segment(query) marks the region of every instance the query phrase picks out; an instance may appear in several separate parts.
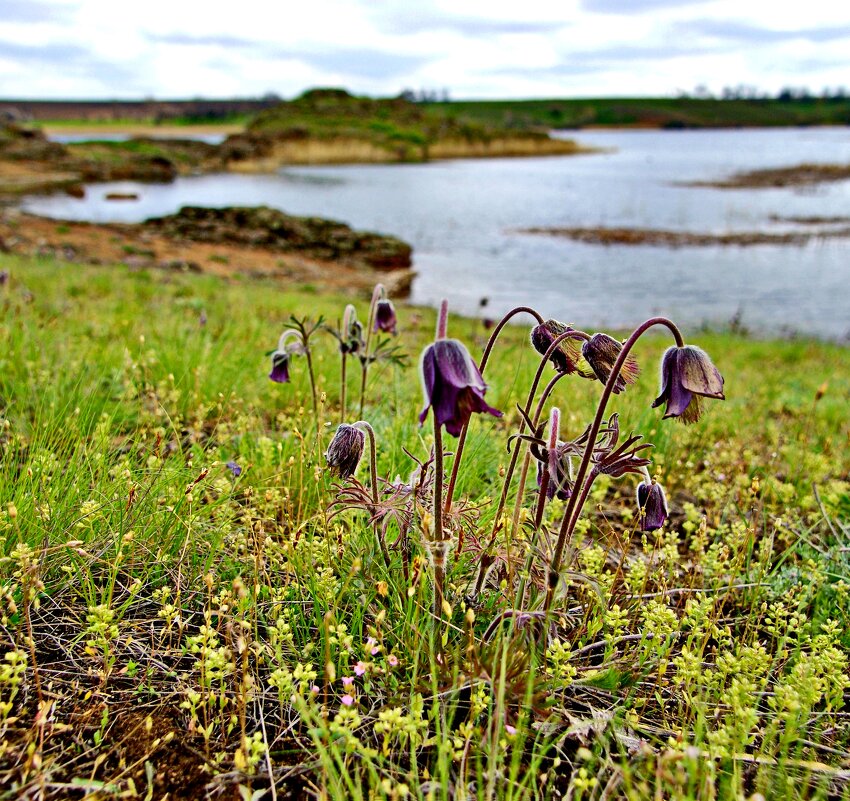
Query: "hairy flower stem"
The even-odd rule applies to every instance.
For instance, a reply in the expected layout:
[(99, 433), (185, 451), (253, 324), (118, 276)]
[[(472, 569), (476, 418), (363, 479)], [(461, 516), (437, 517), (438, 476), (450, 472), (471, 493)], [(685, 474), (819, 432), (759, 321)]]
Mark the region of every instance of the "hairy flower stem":
[[(498, 337), (502, 330), (513, 317), (522, 313), (526, 313), (534, 317), (540, 325), (544, 320), (537, 311), (530, 307), (520, 306), (509, 311), (496, 326), (489, 338), (478, 366), (479, 371), (482, 376), (489, 360), (490, 355)], [(466, 441), (469, 424), (469, 421), (462, 427), (459, 437), (453, 460), (452, 470), (446, 494), (445, 509), (447, 514), (451, 511), (459, 468)]]
[(370, 306), (363, 359), (361, 361), (361, 380), (359, 410), (359, 416), (363, 417), (369, 360), (369, 349), (377, 302), (384, 296), (385, 292), (384, 288), (382, 284), (377, 284), (374, 288)]
[(630, 352), (636, 343), (645, 332), (656, 325), (666, 326), (673, 335), (677, 347), (684, 347), (684, 341), (679, 330), (672, 321), (662, 317), (655, 317), (648, 320), (635, 329), (623, 346), (613, 367), (603, 390), (589, 434), (586, 447), (576, 475), (574, 486), (582, 486), (581, 493), (573, 493), (568, 502), (560, 528), (557, 542), (549, 568), (548, 585), (544, 610), (549, 611), (558, 582), (560, 564), (566, 544), (571, 540), (573, 532), (595, 476), (592, 474), (585, 485), (585, 481), (598, 434), (604, 417), (607, 405), (621, 370)]
[[(550, 480), (549, 469), (542, 471), (541, 481), (533, 521), (532, 537), (523, 572), (520, 578), (516, 595), (515, 608), (525, 608), (525, 594), (527, 579), (530, 574), (534, 553), (537, 545), (547, 498), (547, 493)], [(550, 453), (555, 451), (558, 442), (560, 422), (560, 411), (557, 407), (553, 407), (550, 412), (548, 448)], [(547, 388), (554, 386), (554, 379)]]
[(312, 361), (311, 353), (309, 347), (305, 341), (305, 351), (311, 387), (312, 403), (314, 413), (314, 417), (318, 422), (318, 404), (315, 377)]
[[(370, 444), (370, 458), (371, 488), (373, 504), (377, 510), (379, 499), (376, 446), (376, 439), (373, 427), (367, 421), (361, 420), (352, 424), (352, 426), (361, 430), (365, 431), (368, 436)], [(380, 530), (380, 523), (376, 520), (374, 524), (374, 530), (386, 565), (389, 569), (390, 563), (390, 559), (386, 544)]]
[(341, 372), (340, 395), (340, 405), (341, 409), (340, 416), (340, 423), (345, 422), (346, 410), (346, 369), (347, 353), (343, 352), (341, 355)]
[[(434, 469), (435, 473), (433, 514), (434, 518), (434, 536), (431, 544), (434, 575), (434, 588), (433, 611), (436, 620), (440, 620), (442, 616), (444, 594), (445, 568), (446, 563), (445, 556), (442, 497), (443, 491), (443, 450), (441, 428), (434, 414)], [(437, 558), (441, 553), (443, 558)]]

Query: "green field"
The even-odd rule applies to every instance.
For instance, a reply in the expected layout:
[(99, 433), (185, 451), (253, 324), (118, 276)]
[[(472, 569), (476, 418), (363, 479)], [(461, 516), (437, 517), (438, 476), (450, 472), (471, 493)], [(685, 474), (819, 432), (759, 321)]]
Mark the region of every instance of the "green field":
[[(387, 516), (388, 565), (366, 512), (333, 506), (342, 497), (370, 504), (368, 451), (344, 496), (322, 457), (339, 422), (340, 355), (335, 338), (320, 329), (309, 340), (317, 392), (314, 412), (306, 357), (292, 355), (290, 384), (269, 382), (270, 355), (292, 315), (336, 324), (351, 301), (365, 325), (369, 299), (326, 296), (309, 286), (0, 257), (0, 309), (0, 798), (201, 798), (532, 799), (752, 798), (850, 799), (850, 418), (850, 351), (839, 345), (806, 340), (760, 341), (729, 332), (684, 331), (685, 339), (706, 349), (724, 375), (727, 401), (705, 400), (705, 417), (687, 427), (650, 408), (668, 335), (646, 335), (633, 351), (643, 370), (636, 384), (611, 400), (625, 438), (631, 430), (653, 443), (650, 471), (666, 489), (671, 517), (657, 532), (640, 532), (634, 477), (599, 476), (566, 554), (550, 610), (544, 615), (549, 550), (566, 504), (551, 500), (535, 532), (535, 476), (518, 499), (515, 473), (504, 514), (495, 513), (511, 452), (506, 450), (540, 358), (528, 343), (529, 317), (505, 330), (486, 368), (487, 400), (505, 416), (473, 415), (448, 531), (450, 544), (444, 602), (434, 614), (433, 513), (401, 488), (417, 463), (427, 461), (435, 439), (431, 416), (420, 429), (419, 353), (433, 338), (434, 312), (400, 307), (398, 333), (369, 368), (363, 416), (375, 429), (379, 473), (382, 505), (399, 513)], [(577, 438), (592, 417), (603, 385), (572, 374), (556, 385), (550, 401), (561, 409), (561, 439)], [(451, 317), (448, 330), (479, 358), (488, 333), (478, 321)], [(347, 361), (349, 423), (357, 419), (361, 367), (354, 356)], [(445, 464), (450, 471), (458, 442), (444, 432)], [(474, 586), (482, 564), (492, 564), (479, 593)], [(405, 509), (411, 523), (394, 549)], [(565, 309), (545, 310), (581, 327)]]
[(674, 128), (850, 125), (850, 98), (723, 100), (683, 98), (579, 98), (575, 99), (474, 101), (428, 104), (428, 107), (485, 124), (519, 128), (537, 126), (545, 128), (619, 127)]

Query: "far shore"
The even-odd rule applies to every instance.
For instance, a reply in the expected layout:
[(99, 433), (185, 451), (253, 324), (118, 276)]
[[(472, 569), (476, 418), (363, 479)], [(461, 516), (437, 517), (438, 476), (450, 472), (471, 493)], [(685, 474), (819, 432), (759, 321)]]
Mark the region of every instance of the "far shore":
[(74, 121), (62, 122), (58, 121), (37, 125), (47, 136), (64, 135), (90, 135), (94, 137), (105, 134), (125, 134), (129, 136), (151, 136), (177, 139), (188, 136), (217, 135), (226, 136), (242, 132), (245, 128), (244, 124), (232, 123), (169, 125), (159, 125), (151, 123), (131, 122), (111, 122)]

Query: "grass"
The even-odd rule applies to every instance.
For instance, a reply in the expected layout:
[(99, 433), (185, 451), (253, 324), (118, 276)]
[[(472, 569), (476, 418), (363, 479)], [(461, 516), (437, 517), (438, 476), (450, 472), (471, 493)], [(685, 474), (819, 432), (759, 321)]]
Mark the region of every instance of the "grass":
[[(514, 404), (524, 397), (538, 360), (523, 325), (507, 330), (487, 369), (488, 401), (506, 412), (503, 419), (475, 416), (461, 473), (443, 615), (433, 617), (427, 510), (416, 509), (407, 552), (391, 550), (388, 568), (364, 513), (328, 511), (341, 490), (322, 459), (336, 424), (340, 359), (335, 340), (318, 333), (312, 349), (320, 402), (314, 418), (304, 358), (293, 356), (291, 385), (268, 382), (268, 355), (291, 314), (337, 321), (348, 299), (279, 284), (0, 257), (0, 268), (10, 272), (0, 298), (0, 798), (275, 797), (536, 799), (741, 798), (848, 799), (850, 605), (849, 352), (843, 346), (806, 340), (758, 341), (728, 333), (684, 332), (711, 353), (726, 379), (727, 402), (712, 402), (701, 422), (684, 427), (648, 407), (657, 390), (655, 365), (668, 340), (647, 336), (634, 350), (644, 374), (612, 404), (624, 426), (654, 441), (652, 470), (666, 489), (672, 515), (660, 532), (640, 533), (631, 480), (601, 480), (594, 486), (548, 620), (493, 623), (512, 608), (532, 534), (494, 520), (509, 436), (520, 425)], [(402, 309), (398, 342), (412, 366), (377, 361), (370, 370), (364, 415), (377, 433), (378, 473), (392, 480), (428, 457), (434, 436), (416, 420), (422, 401), (414, 363), (434, 332), (430, 310)], [(569, 376), (555, 391), (564, 437), (580, 434), (593, 412), (600, 384)], [(451, 318), (448, 331), (479, 355), (487, 334), (477, 321)], [(546, 564), (534, 559), (526, 612), (540, 609)], [(479, 595), (472, 592), (482, 560), (495, 560)], [(556, 527), (564, 504), (554, 500), (546, 509), (546, 526)], [(349, 409), (357, 395), (359, 371), (349, 362)], [(535, 492), (520, 498), (519, 520), (528, 522)], [(363, 320), (368, 302), (354, 299)]]

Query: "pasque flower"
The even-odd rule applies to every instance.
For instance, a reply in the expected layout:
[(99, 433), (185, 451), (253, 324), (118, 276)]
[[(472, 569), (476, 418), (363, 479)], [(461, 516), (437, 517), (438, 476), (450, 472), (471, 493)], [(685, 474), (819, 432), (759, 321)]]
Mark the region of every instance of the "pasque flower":
[(390, 333), (394, 335), (397, 333), (397, 319), (395, 310), (391, 301), (387, 299), (381, 299), (376, 302), (375, 306), (373, 332), (377, 332)]
[(663, 356), (661, 366), (661, 393), (652, 404), (653, 408), (666, 404), (664, 419), (675, 416), (687, 424), (697, 421), (701, 415), (700, 397), (726, 399), (723, 391), (724, 379), (707, 354), (698, 347), (688, 345), (680, 347), (670, 347)]
[(446, 431), (453, 436), (459, 436), (461, 430), (467, 423), (472, 413), (487, 413), (500, 418), (503, 413), (484, 402), (486, 385), (477, 366), (464, 345), (456, 339), (438, 339), (423, 351), (420, 367), (426, 405), (419, 417), (420, 423), (424, 423), (429, 409), (433, 408), (437, 425), (445, 425)]
[[(573, 330), (571, 327), (553, 319), (549, 319), (533, 328), (531, 332), (531, 341), (533, 346), (542, 357), (546, 353), (558, 337)], [(564, 373), (571, 373), (575, 372), (579, 356), (579, 343), (577, 339), (571, 337), (567, 337), (560, 341), (555, 349), (550, 355), (550, 360), (558, 371)]]
[(365, 441), (365, 433), (355, 426), (343, 423), (339, 425), (329, 445), (325, 456), (328, 466), (339, 474), (341, 478), (346, 479), (354, 474), (364, 451)]
[(637, 501), (640, 512), (640, 529), (646, 532), (659, 529), (664, 525), (669, 513), (665, 494), (661, 485), (649, 479), (638, 484), (637, 489)]
[(289, 362), (292, 355), (305, 353), (300, 333), (290, 328), (281, 335), (277, 349), (271, 353), (272, 367), (269, 377), (272, 381), (279, 383), (286, 383), (290, 382), (289, 369)]
[[(603, 333), (596, 333), (582, 345), (582, 355), (598, 379), (604, 384), (608, 381), (612, 371), (622, 349), (622, 344), (611, 336)], [(630, 356), (624, 360), (612, 389), (613, 394), (618, 394), (624, 391), (628, 385), (635, 382), (639, 373), (639, 367), (636, 361)]]

